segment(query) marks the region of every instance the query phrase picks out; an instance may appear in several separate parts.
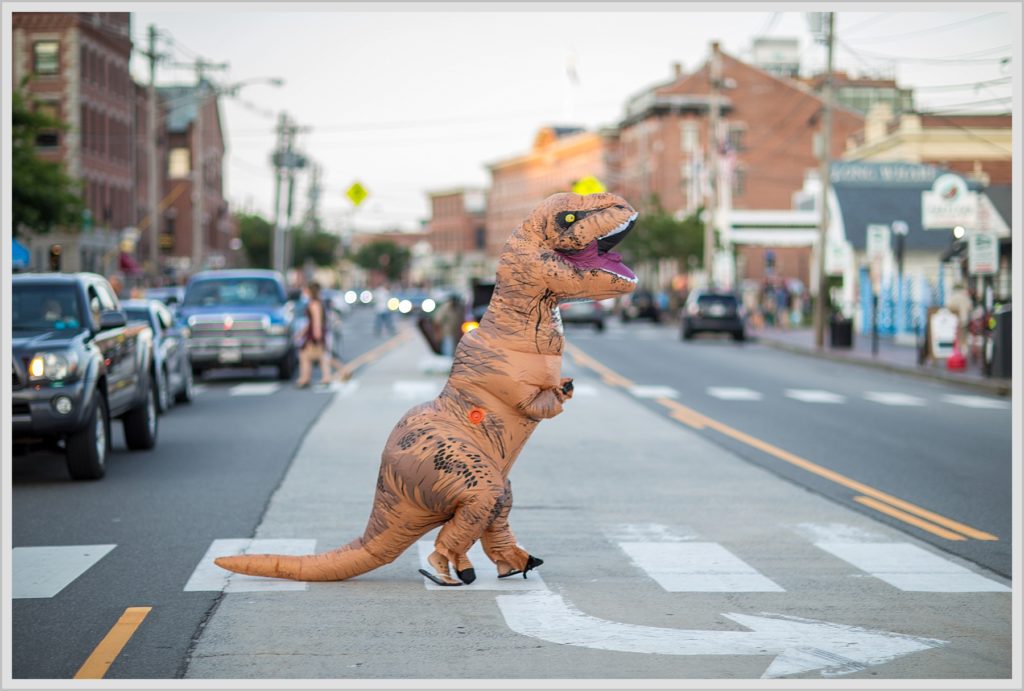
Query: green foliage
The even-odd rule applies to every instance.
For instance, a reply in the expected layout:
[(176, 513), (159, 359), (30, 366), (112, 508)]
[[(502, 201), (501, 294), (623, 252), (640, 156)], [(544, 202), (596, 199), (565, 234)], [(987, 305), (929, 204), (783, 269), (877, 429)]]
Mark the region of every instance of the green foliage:
[(354, 254), (353, 261), (359, 266), (369, 271), (376, 270), (383, 271), (391, 282), (399, 280), (409, 265), (411, 258), (411, 251), (392, 242), (384, 240), (378, 240), (363, 246)]
[(701, 260), (703, 256), (704, 225), (700, 218), (702, 209), (682, 221), (677, 220), (660, 206), (657, 199), (653, 198), (648, 206), (649, 210), (641, 213), (633, 229), (627, 239), (616, 249), (624, 255), (627, 262), (637, 263), (646, 262), (655, 262), (662, 259), (677, 259), (685, 261), (688, 256), (694, 256)]
[(248, 259), (249, 266), (253, 268), (271, 268), (272, 256), (273, 225), (261, 216), (257, 214), (243, 214), (236, 215), (239, 225), (239, 235)]
[(66, 174), (61, 163), (42, 160), (36, 157), (35, 142), (38, 134), (54, 130), (67, 131), (67, 126), (31, 109), (20, 89), (13, 89), (12, 109), (12, 204), (13, 230), (16, 237), (23, 229), (43, 234), (58, 226), (79, 227), (84, 206), (80, 193), (80, 183)]
[(292, 233), (293, 248), (292, 255), (292, 267), (302, 267), (308, 258), (317, 266), (330, 266), (334, 264), (335, 256), (340, 240), (336, 235), (316, 230), (312, 232), (307, 232), (300, 229), (294, 229)]

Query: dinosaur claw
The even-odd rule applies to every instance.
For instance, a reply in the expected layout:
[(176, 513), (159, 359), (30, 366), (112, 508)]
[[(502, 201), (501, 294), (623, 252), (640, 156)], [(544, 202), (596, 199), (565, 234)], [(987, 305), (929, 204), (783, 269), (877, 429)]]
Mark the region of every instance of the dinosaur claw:
[(522, 573), (524, 579), (527, 579), (527, 572), (534, 568), (538, 567), (545, 562), (541, 559), (528, 554), (527, 562), (523, 570), (513, 569), (503, 574), (498, 575), (499, 578), (505, 578)]
[(462, 582), (468, 585), (475, 581), (476, 577), (475, 570), (474, 568), (469, 568), (460, 571), (456, 571), (459, 578)]
[(419, 569), (419, 573), (426, 577), (439, 586), (462, 586), (461, 582), (457, 581), (449, 576), (437, 575), (431, 573), (423, 569)]

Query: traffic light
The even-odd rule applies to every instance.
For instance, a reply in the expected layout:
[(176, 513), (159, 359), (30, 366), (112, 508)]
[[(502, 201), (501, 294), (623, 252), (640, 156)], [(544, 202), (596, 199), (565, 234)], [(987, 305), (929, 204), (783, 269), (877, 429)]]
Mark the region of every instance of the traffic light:
[(61, 260), (62, 246), (59, 244), (52, 244), (49, 248), (49, 266), (51, 271), (57, 272), (61, 272)]

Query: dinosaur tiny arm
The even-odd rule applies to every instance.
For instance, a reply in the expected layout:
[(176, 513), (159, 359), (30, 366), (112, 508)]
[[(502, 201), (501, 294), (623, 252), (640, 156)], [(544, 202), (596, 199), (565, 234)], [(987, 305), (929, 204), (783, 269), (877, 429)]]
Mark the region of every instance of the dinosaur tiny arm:
[(571, 387), (567, 393), (564, 389), (567, 382), (571, 382), (571, 379), (563, 378), (557, 387), (537, 389), (533, 396), (519, 403), (517, 407), (527, 416), (537, 420), (553, 418), (562, 412), (564, 401), (572, 397)]

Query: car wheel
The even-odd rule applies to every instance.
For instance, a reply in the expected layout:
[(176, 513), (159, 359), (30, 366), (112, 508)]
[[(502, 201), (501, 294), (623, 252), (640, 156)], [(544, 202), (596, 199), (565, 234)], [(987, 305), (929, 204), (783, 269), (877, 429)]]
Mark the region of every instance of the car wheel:
[(201, 378), (204, 371), (204, 369), (197, 365), (191, 365), (191, 370), (193, 379), (197, 379)]
[(689, 329), (684, 327), (681, 332), (681, 336), (682, 340), (691, 340), (693, 337), (693, 331)]
[(278, 365), (278, 379), (284, 381), (290, 380), (294, 374), (297, 356), (294, 350), (290, 350)]
[(145, 397), (145, 402), (125, 414), (123, 418), (124, 433), (128, 448), (132, 450), (147, 450), (155, 447), (157, 439), (158, 427), (158, 393), (155, 380), (151, 378), (149, 382), (149, 389)]
[(65, 453), (68, 472), (73, 479), (79, 480), (98, 479), (105, 475), (106, 461), (110, 449), (108, 409), (103, 394), (96, 390), (95, 395), (96, 400), (86, 426), (81, 430), (67, 437)]
[(745, 332), (741, 330), (742, 331), (734, 331), (732, 334), (734, 340), (738, 342), (745, 341)]
[(193, 368), (189, 366), (184, 366), (183, 371), (184, 385), (181, 391), (177, 392), (175, 396), (175, 401), (179, 403), (189, 403), (193, 400), (194, 394), (194, 383)]
[(594, 324), (595, 330), (599, 332), (603, 332), (605, 328), (605, 325), (603, 320), (601, 321), (596, 321)]

